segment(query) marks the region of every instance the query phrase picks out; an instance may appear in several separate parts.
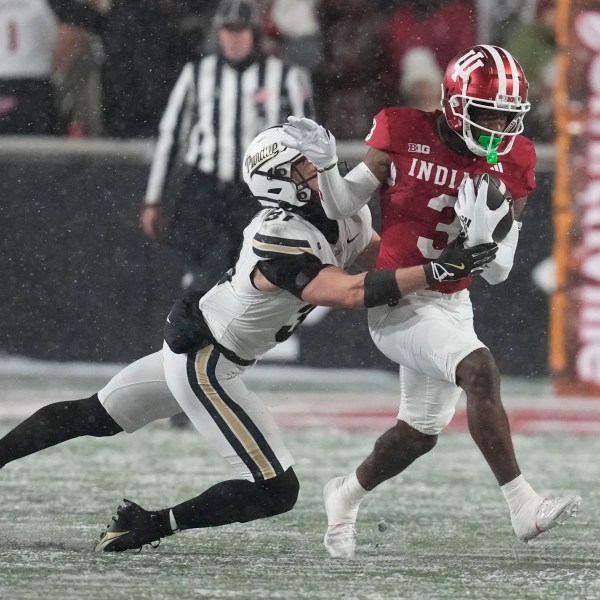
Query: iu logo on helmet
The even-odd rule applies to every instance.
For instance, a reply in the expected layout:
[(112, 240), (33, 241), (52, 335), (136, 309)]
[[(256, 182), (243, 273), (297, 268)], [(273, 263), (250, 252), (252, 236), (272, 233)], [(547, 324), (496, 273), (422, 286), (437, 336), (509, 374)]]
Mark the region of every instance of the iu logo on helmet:
[(454, 71), (451, 77), (452, 81), (456, 82), (459, 77), (463, 80), (468, 80), (473, 71), (478, 68), (484, 66), (484, 63), (482, 59), (484, 56), (482, 52), (471, 50), (457, 60), (454, 66)]

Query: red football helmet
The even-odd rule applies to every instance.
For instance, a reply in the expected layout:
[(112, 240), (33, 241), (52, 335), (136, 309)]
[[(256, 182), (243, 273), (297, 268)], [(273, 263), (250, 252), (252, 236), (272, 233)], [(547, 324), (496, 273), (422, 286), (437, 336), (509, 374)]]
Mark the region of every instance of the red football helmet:
[[(442, 87), (442, 105), (447, 123), (465, 142), (470, 151), (479, 156), (487, 156), (490, 161), (490, 156), (506, 154), (512, 147), (515, 137), (523, 131), (523, 116), (530, 110), (531, 104), (527, 101), (528, 83), (522, 68), (510, 53), (500, 47), (487, 45), (479, 45), (469, 48), (451, 60), (446, 70)], [(510, 113), (510, 118), (504, 131), (500, 133), (482, 126), (473, 121), (472, 108), (479, 108)], [(473, 137), (472, 126), (484, 131), (484, 135), (478, 134), (477, 140)]]

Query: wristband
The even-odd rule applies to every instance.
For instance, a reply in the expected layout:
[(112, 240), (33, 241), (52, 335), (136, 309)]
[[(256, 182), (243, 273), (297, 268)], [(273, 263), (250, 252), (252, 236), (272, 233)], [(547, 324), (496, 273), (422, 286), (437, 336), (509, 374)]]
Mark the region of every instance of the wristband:
[(324, 168), (315, 167), (318, 173), (322, 173), (328, 171), (332, 169), (338, 165), (338, 163), (337, 158), (335, 162), (334, 162), (330, 165)]
[(396, 272), (393, 268), (384, 270), (372, 271), (367, 272), (364, 282), (364, 305), (368, 308), (384, 305), (393, 306), (397, 305), (399, 300), (402, 296), (401, 292), (396, 281)]

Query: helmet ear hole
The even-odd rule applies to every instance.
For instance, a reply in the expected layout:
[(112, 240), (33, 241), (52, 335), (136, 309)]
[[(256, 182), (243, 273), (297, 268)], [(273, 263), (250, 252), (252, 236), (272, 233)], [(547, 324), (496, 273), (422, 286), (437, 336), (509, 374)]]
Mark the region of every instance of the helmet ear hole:
[(306, 190), (302, 190), (297, 192), (296, 196), (299, 201), (304, 202), (308, 201), (310, 197), (310, 195)]

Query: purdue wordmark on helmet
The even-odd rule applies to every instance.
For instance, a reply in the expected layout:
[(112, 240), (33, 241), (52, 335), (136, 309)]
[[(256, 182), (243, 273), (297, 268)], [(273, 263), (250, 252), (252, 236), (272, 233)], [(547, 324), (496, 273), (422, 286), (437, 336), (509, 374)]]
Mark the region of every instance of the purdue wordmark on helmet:
[(246, 155), (244, 162), (244, 168), (251, 172), (257, 167), (260, 167), (264, 162), (273, 158), (279, 154), (279, 144), (276, 141), (272, 144), (268, 144), (262, 147), (255, 154)]
[(307, 182), (297, 182), (292, 177), (292, 169), (295, 163), (305, 158), (297, 150), (286, 147), (281, 142), (283, 134), (283, 127), (279, 125), (265, 130), (257, 135), (247, 148), (243, 161), (243, 177), (251, 192), (263, 206), (272, 206), (297, 207), (305, 204), (310, 200), (311, 192)]

